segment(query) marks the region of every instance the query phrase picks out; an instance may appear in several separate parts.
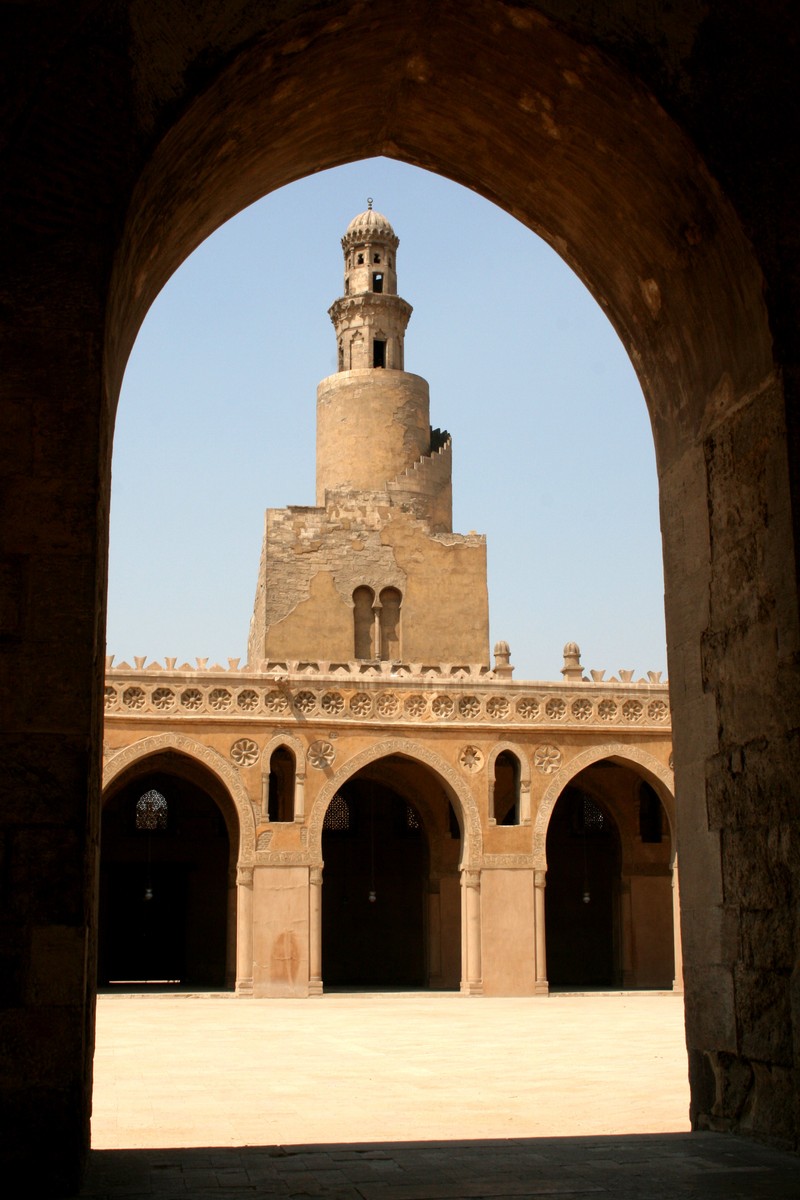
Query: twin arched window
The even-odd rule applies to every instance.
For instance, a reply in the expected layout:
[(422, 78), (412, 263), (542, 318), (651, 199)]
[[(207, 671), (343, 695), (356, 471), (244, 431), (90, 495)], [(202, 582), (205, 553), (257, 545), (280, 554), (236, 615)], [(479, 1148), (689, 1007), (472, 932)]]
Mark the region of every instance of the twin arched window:
[(371, 587), (360, 586), (353, 592), (354, 655), (356, 659), (395, 661), (401, 658), (400, 618), (402, 601), (402, 594), (397, 588), (387, 587), (382, 589), (377, 600)]

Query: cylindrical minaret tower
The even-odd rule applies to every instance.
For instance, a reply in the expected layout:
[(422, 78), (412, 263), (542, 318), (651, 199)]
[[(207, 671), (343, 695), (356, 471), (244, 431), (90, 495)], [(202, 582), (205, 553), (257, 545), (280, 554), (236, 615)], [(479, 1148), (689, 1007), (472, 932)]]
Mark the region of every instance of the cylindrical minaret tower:
[(352, 219), (341, 242), (344, 255), (344, 294), (328, 310), (337, 334), (338, 372), (319, 383), (317, 394), (317, 505), (324, 506), (327, 491), (382, 491), (431, 452), (428, 382), (404, 371), (404, 335), (412, 309), (397, 293), (396, 253), (399, 241), (387, 218), (373, 209), (371, 199), (367, 210)]

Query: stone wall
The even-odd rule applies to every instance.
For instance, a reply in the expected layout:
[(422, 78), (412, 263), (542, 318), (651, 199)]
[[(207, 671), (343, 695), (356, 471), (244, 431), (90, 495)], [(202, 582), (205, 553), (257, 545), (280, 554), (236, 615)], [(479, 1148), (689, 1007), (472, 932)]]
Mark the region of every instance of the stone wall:
[[(797, 679), (798, 375), (797, 126), (796, 13), (782, 3), (647, 9), (635, 0), (508, 5), (498, 0), (416, 0), (382, 9), (336, 0), (321, 8), (293, 0), (278, 9), (223, 3), (205, 11), (166, 0), (156, 5), (19, 7), (2, 46), (10, 102), (5, 109), (2, 274), (4, 348), (2, 573), (3, 742), (7, 792), (3, 809), (5, 1042), (3, 1069), (4, 1167), (56, 1188), (75, 1180), (88, 1145), (93, 1035), (92, 982), (105, 571), (113, 415), (129, 349), (153, 300), (178, 265), (214, 228), (268, 191), (313, 172), (377, 153), (416, 163), (478, 190), (548, 239), (602, 303), (638, 371), (652, 419), (661, 484), (667, 618), (683, 859), (688, 1021), (694, 1122), (799, 1144), (797, 978)], [(58, 686), (42, 686), (43, 673), (59, 670)]]
[(430, 533), (427, 524), (391, 504), (388, 493), (330, 493), (328, 508), (270, 510), (267, 514), (265, 540), (248, 654), (254, 664), (265, 658), (307, 660), (316, 659), (323, 644), (328, 657), (346, 662), (354, 656), (353, 591), (363, 585), (373, 589), (376, 599), (384, 588), (395, 587), (402, 593), (400, 657), (406, 660), (434, 662), (452, 658), (489, 664), (485, 537), (476, 534)]
[(317, 390), (317, 505), (326, 504), (326, 493), (341, 489), (347, 491), (379, 491), (430, 451), (429, 384), (419, 376), (396, 370), (341, 371), (321, 381)]

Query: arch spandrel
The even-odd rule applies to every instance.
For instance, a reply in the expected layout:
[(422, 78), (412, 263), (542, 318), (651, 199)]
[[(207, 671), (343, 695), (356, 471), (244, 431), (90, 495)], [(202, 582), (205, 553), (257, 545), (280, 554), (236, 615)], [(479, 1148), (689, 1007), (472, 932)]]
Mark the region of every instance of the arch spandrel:
[[(591, 747), (575, 755), (554, 774), (539, 803), (533, 829), (533, 851), (534, 865), (537, 870), (547, 870), (546, 841), (548, 825), (555, 805), (566, 787), (582, 770), (601, 761), (609, 759), (637, 765), (661, 784), (661, 797), (663, 802), (664, 795), (674, 802), (674, 773), (654, 756), (637, 747), (612, 743)], [(665, 805), (673, 833), (674, 842), (674, 810)]]
[(199, 762), (213, 773), (230, 796), (237, 813), (239, 825), (239, 856), (237, 865), (243, 867), (253, 863), (255, 848), (255, 825), (252, 805), (249, 795), (236, 767), (224, 759), (217, 751), (182, 734), (165, 732), (135, 742), (114, 754), (104, 763), (102, 785), (103, 791), (127, 769), (164, 750), (172, 750)]
[(322, 831), (325, 814), (334, 795), (351, 777), (370, 764), (392, 755), (400, 755), (426, 766), (444, 782), (459, 808), (463, 824), (463, 840), (461, 866), (479, 866), (482, 859), (482, 834), (477, 803), (467, 783), (452, 766), (437, 754), (418, 743), (402, 739), (390, 739), (378, 743), (360, 752), (343, 764), (333, 777), (327, 780), (316, 797), (310, 814), (308, 830), (308, 852), (312, 863), (322, 863)]

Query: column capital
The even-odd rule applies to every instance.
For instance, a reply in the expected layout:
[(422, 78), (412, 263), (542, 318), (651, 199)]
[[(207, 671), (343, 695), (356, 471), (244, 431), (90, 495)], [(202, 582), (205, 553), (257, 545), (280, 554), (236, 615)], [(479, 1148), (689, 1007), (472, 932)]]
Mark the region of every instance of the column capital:
[(546, 886), (546, 869), (536, 869), (534, 872), (534, 881), (535, 887), (544, 889)]
[(463, 882), (466, 887), (480, 890), (481, 878), (481, 872), (479, 869), (469, 868), (462, 871)]
[(238, 886), (243, 886), (252, 889), (253, 885), (254, 871), (254, 866), (237, 866), (236, 882)]

